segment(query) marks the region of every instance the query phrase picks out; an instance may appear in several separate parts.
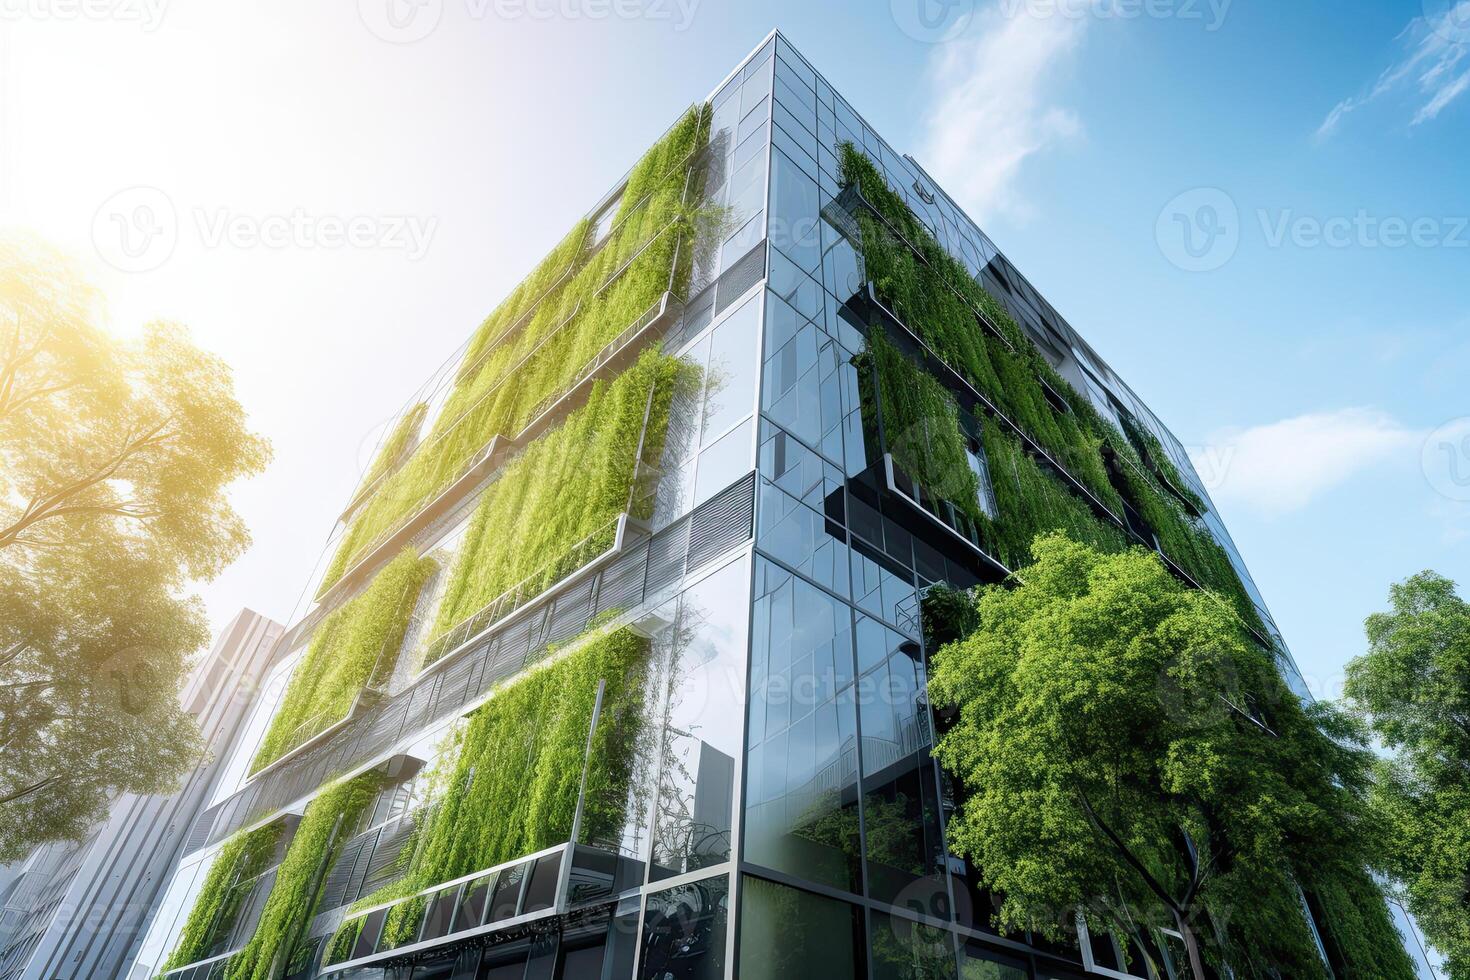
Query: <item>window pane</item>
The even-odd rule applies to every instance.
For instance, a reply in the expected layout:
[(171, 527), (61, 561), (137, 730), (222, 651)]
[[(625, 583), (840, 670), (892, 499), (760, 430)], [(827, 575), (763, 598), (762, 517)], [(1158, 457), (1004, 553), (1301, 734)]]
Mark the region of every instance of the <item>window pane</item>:
[(1016, 958), (989, 950), (977, 943), (972, 942), (961, 946), (960, 958), (961, 966), (960, 972), (961, 980), (1028, 980), (1029, 974), (1024, 962)]
[(704, 411), (703, 445), (708, 445), (740, 420), (750, 416), (754, 412), (758, 330), (762, 305), (758, 296), (749, 300), (714, 329), (708, 369)]
[(661, 709), (660, 783), (655, 810), (652, 877), (656, 879), (707, 867), (730, 859), (734, 797), (734, 775), (742, 744), (743, 707), (739, 697), (747, 660), (750, 564), (744, 560), (734, 562), (687, 590), (681, 598), (673, 625), (655, 640), (668, 699)]
[(855, 892), (859, 889), (857, 783), (850, 616), (848, 607), (798, 578), (761, 561), (760, 594), (755, 603), (750, 704), (751, 782), (746, 791), (746, 856), (751, 862)]
[(917, 905), (931, 915), (949, 916), (941, 859), (942, 849), (934, 768), (928, 753), (931, 737), (921, 653), (917, 643), (880, 624), (860, 616), (858, 626), (859, 664), (877, 664), (864, 672), (857, 685), (862, 740), (863, 804), (869, 895), (882, 901)]
[(773, 242), (798, 265), (810, 273), (818, 270), (821, 250), (819, 213), (820, 207), (816, 182), (780, 150), (772, 150), (772, 175), (770, 236)]
[(701, 453), (697, 467), (693, 503), (697, 506), (752, 470), (752, 444), (753, 420), (748, 419)]
[(647, 901), (641, 947), (640, 980), (722, 980), (724, 972), (729, 896), (729, 879), (722, 876), (652, 894)]
[(865, 977), (862, 917), (857, 907), (747, 875), (743, 880), (738, 974), (745, 980), (784, 980), (814, 978), (833, 980)]
[(872, 959), (874, 980), (953, 980), (956, 976), (956, 954), (954, 937), (948, 930), (875, 911), (871, 915), (870, 953)]

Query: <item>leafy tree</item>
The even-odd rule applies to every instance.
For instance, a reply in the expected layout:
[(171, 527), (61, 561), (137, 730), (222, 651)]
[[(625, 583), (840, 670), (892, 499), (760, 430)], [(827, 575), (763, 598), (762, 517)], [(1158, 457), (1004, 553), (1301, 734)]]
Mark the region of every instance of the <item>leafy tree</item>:
[[(937, 742), (936, 756), (959, 779), (966, 797), (949, 825), (951, 842), (977, 864), (988, 888), (1000, 895), (999, 927), (1028, 928), (1056, 937), (1078, 911), (1096, 928), (1127, 932), (1144, 925), (1170, 925), (1183, 933), (1196, 978), (1204, 961), (1230, 965), (1238, 976), (1326, 976), (1303, 910), (1304, 893), (1361, 894), (1371, 825), (1365, 815), (1369, 757), (1355, 725), (1327, 707), (1302, 704), (1288, 692), (1269, 654), (1247, 640), (1234, 613), (1216, 596), (1182, 587), (1152, 554), (1139, 549), (1107, 556), (1056, 533), (1036, 538), (1032, 563), (1012, 588), (990, 586), (976, 593), (974, 631), (935, 654), (930, 688), (936, 706), (953, 710), (952, 725)], [(1330, 935), (1329, 952), (1338, 976), (1413, 977), (1378, 891), (1370, 887), (1354, 924), (1363, 935)]]
[(247, 429), (225, 364), (193, 347), (181, 327), (151, 324), (136, 342), (122, 343), (96, 326), (96, 297), (67, 261), (36, 242), (0, 241), (0, 861), (14, 859), (40, 841), (79, 837), (104, 812), (111, 793), (165, 791), (200, 755), (194, 722), (178, 705), (178, 691), (192, 654), (209, 639), (202, 605), (183, 591), (190, 580), (211, 578), (246, 547), (249, 535), (223, 493), (227, 483), (263, 468), (269, 447)]
[(1385, 746), (1397, 752), (1396, 760), (1379, 763), (1380, 776), (1372, 800), (1390, 828), (1386, 850), (1389, 872), (1403, 884), (1405, 899), (1432, 944), (1446, 956), (1450, 977), (1470, 977), (1470, 605), (1456, 594), (1454, 582), (1428, 570), (1390, 587), (1391, 611), (1367, 617), (1368, 652), (1348, 665), (1345, 696), (1361, 712)]

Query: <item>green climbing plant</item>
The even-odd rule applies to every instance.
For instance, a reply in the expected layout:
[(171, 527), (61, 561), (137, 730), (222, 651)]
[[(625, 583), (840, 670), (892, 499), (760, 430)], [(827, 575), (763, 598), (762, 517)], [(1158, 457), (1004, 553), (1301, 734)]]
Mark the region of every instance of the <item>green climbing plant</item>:
[(281, 863), (254, 934), (226, 969), (225, 980), (273, 980), (282, 974), (282, 966), (296, 954), (296, 946), (304, 937), (301, 932), (316, 912), (322, 878), (350, 838), (363, 811), (383, 785), (383, 776), (375, 770), (324, 788), (307, 807)]
[(705, 105), (690, 109), (631, 171), (612, 229), (600, 242), (591, 240), (591, 224), (582, 221), (486, 321), (472, 338), (445, 406), (412, 457), (377, 489), (352, 520), (322, 581), (325, 591), (382, 536), (432, 496), (451, 484), (495, 435), (514, 436), (533, 419), (542, 405), (568, 386), (594, 355), (652, 308), (666, 290), (683, 299), (691, 268), (695, 230), (703, 218), (698, 151), (708, 141), (709, 111)]
[[(562, 653), (551, 651), (547, 660), (505, 683), (456, 730), (430, 777), (433, 799), (427, 818), (403, 846), (404, 877), (355, 903), (359, 909), (405, 897), (387, 914), (378, 948), (391, 948), (413, 939), (424, 912), (426, 901), (415, 893), (446, 881), (566, 842), (570, 838), (598, 681), (606, 681), (603, 706), (590, 753), (581, 842), (616, 840), (627, 818), (634, 762), (645, 734), (644, 702), (651, 642), (628, 628), (594, 627)], [(361, 918), (347, 920), (328, 944), (337, 960), (346, 955), (361, 928)]]
[(362, 593), (327, 616), (316, 630), (252, 763), (251, 772), (258, 771), (295, 746), (344, 718), (365, 686), (384, 683), (391, 674), (422, 585), (434, 568), (434, 562), (408, 548), (382, 569)]
[[(856, 211), (867, 277), (888, 307), (941, 358), (1115, 515), (1123, 513), (1125, 499), (1157, 536), (1161, 550), (1200, 584), (1220, 596), (1260, 635), (1266, 632), (1259, 615), (1227, 553), (1188, 508), (1201, 511), (1204, 503), (1187, 485), (1154, 436), (1140, 426), (1126, 434), (1056, 372), (1005, 309), (931, 234), (870, 159), (850, 144), (843, 145), (840, 163), (842, 183), (856, 188), (879, 215), (859, 206)], [(1065, 486), (1057, 479), (1031, 479), (1030, 473), (1013, 481), (1010, 507), (1001, 502), (1000, 519), (988, 529), (1005, 563), (1023, 562), (1035, 534), (1061, 528), (1101, 548), (1115, 541), (1126, 547), (1128, 538), (1078, 499), (1076, 507), (1055, 494)], [(1002, 450), (1015, 474), (1025, 467), (1009, 450), (1023, 447), (1009, 432)], [(998, 440), (994, 428), (987, 421), (986, 448)], [(995, 332), (983, 327), (974, 311), (983, 313)]]
[(634, 516), (647, 518), (650, 503), (638, 482), (640, 460), (647, 464), (660, 458), (671, 403), (677, 386), (692, 381), (688, 365), (650, 349), (629, 369), (610, 383), (598, 383), (585, 404), (558, 428), (534, 442), (487, 487), (474, 514), (446, 584), (433, 632), (441, 635), (515, 585), (535, 593), (612, 544), (615, 518), (633, 503)]
[[(977, 479), (968, 462), (967, 442), (954, 398), (936, 379), (919, 368), (888, 341), (880, 331), (874, 329), (858, 365), (865, 405), (881, 404), (881, 411), (864, 414), (865, 435), (868, 445), (878, 445), (879, 413), (885, 437), (882, 441), (902, 469), (927, 490), (950, 502), (973, 520), (982, 520)], [(870, 395), (876, 383), (877, 399)]]
[(274, 822), (251, 831), (238, 832), (224, 842), (212, 862), (182, 930), (177, 944), (159, 972), (165, 972), (209, 957), (224, 934), (233, 928), (250, 883), (266, 870), (279, 844), (283, 824)]
[(409, 409), (395, 424), (382, 443), (373, 461), (354, 492), (354, 499), (360, 496), (401, 464), (417, 437), (428, 412), (426, 402), (418, 402)]

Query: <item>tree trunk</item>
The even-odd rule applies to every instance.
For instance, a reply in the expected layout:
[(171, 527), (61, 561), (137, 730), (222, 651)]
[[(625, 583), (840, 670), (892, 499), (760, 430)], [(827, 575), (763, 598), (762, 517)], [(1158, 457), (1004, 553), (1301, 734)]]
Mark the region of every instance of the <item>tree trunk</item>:
[(1173, 911), (1177, 929), (1180, 933), (1185, 944), (1190, 963), (1191, 972), (1195, 980), (1206, 980), (1197, 939), (1185, 916), (1178, 910)]

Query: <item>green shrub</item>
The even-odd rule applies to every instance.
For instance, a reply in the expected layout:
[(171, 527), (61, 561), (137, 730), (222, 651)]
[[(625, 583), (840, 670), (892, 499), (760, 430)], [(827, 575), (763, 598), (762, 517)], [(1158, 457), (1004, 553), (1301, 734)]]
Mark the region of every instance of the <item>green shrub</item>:
[[(631, 171), (613, 230), (602, 243), (589, 241), (589, 224), (582, 222), (482, 325), (469, 345), (455, 385), (429, 435), (405, 464), (381, 485), (352, 521), (324, 577), (322, 589), (330, 587), (358, 557), (409, 514), (454, 481), (494, 435), (515, 436), (548, 398), (565, 389), (596, 353), (644, 314), (668, 289), (682, 298), (688, 282), (694, 228), (700, 216), (695, 151), (708, 140), (709, 112), (702, 106), (690, 110)], [(504, 332), (524, 317), (525, 323), (500, 341)]]
[[(649, 350), (630, 368), (610, 383), (598, 382), (586, 403), (555, 430), (532, 443), (487, 487), (474, 514), (446, 586), (433, 632), (441, 635), (512, 587), (531, 579), (526, 591), (534, 594), (612, 544), (613, 520), (629, 506), (642, 439), (642, 461), (659, 460), (675, 387), (686, 380), (690, 369), (674, 358)], [(594, 540), (571, 556), (566, 552), (591, 536)], [(649, 516), (645, 504), (638, 516)], [(649, 422), (644, 434), (645, 411)]]
[(256, 830), (234, 834), (223, 843), (211, 865), (182, 931), (177, 945), (162, 967), (161, 973), (198, 961), (209, 956), (223, 933), (233, 928), (247, 890), (243, 886), (266, 870), (280, 840), (282, 823), (274, 822)]
[(309, 804), (285, 854), (253, 936), (225, 971), (226, 980), (273, 980), (282, 974), (282, 965), (295, 953), (294, 946), (301, 939), (307, 923), (316, 914), (321, 879), (352, 835), (363, 810), (382, 786), (383, 776), (375, 771), (324, 788)]
[(382, 569), (362, 593), (327, 616), (318, 627), (304, 656), (292, 675), (290, 684), (252, 763), (251, 772), (256, 772), (299, 744), (345, 717), (365, 685), (384, 683), (391, 674), (420, 589), (435, 565), (431, 559), (421, 558), (408, 547)]

